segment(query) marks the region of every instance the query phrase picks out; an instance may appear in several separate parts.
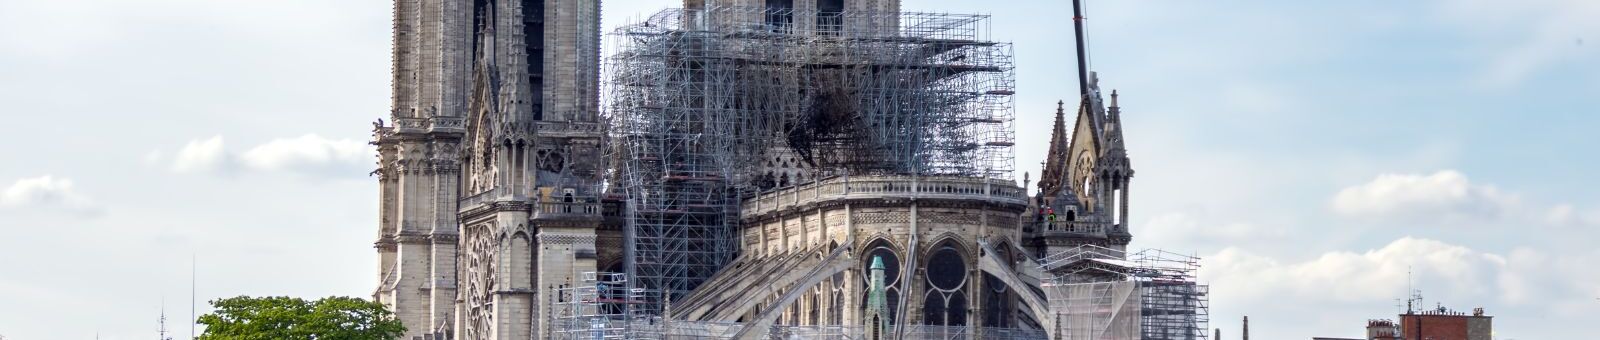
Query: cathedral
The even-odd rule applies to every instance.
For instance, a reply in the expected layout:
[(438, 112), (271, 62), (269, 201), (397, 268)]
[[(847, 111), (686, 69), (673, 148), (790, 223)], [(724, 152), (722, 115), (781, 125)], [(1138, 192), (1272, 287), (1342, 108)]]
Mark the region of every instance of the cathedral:
[[(410, 339), (538, 339), (580, 337), (751, 339), (765, 337), (900, 339), (935, 338), (1044, 339), (1064, 322), (1052, 311), (1041, 285), (1059, 278), (1040, 263), (1092, 249), (1127, 251), (1129, 183), (1133, 173), (1124, 143), (1117, 93), (1104, 102), (1094, 75), (1081, 69), (1074, 110), (1060, 103), (1037, 185), (1013, 177), (1015, 73), (1009, 44), (988, 40), (988, 16), (901, 12), (899, 0), (693, 0), (602, 35), (600, 0), (395, 0), (392, 105), (388, 120), (375, 123), (380, 201), (377, 242), (380, 278), (373, 297), (395, 312)], [(656, 292), (652, 299), (585, 297), (572, 293), (597, 286), (597, 273), (616, 273), (628, 290)], [(601, 38), (617, 48), (602, 59)]]

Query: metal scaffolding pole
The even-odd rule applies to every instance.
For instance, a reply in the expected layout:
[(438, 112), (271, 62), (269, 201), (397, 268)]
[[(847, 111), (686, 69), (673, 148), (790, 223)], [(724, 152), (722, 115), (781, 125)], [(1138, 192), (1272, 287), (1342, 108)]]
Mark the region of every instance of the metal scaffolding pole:
[(611, 181), (630, 201), (627, 238), (629, 271), (642, 286), (661, 290), (667, 300), (682, 297), (718, 271), (737, 251), (739, 199), (761, 191), (832, 175), (867, 174), (950, 175), (1010, 179), (1013, 171), (1013, 64), (1010, 44), (988, 41), (988, 16), (923, 13), (794, 11), (786, 9), (711, 7), (700, 9), (670, 9), (607, 34), (613, 55), (606, 59), (609, 77), (603, 82), (612, 160), (619, 168)]

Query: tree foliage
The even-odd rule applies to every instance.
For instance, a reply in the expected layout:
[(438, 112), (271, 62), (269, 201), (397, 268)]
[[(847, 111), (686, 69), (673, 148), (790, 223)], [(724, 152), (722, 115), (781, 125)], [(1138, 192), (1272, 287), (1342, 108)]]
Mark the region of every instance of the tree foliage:
[(405, 327), (381, 304), (351, 297), (330, 297), (312, 301), (287, 297), (264, 297), (258, 298), (241, 296), (210, 301), (214, 312), (200, 316), (197, 322), (205, 326), (205, 332), (199, 336), (198, 340), (266, 340), (270, 339), (313, 340), (391, 340), (402, 336)]

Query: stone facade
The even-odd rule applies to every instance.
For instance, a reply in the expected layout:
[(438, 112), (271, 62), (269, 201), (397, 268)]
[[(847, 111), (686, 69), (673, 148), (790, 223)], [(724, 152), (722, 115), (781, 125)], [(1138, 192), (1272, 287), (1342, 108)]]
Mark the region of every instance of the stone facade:
[[(601, 182), (607, 170), (598, 102), (600, 11), (599, 0), (395, 0), (393, 100), (389, 121), (375, 124), (380, 194), (378, 248), (380, 276), (374, 298), (392, 309), (408, 330), (404, 338), (549, 339), (555, 293), (576, 283), (583, 272), (624, 270), (623, 196), (607, 196)], [(716, 276), (672, 306), (665, 316), (672, 320), (744, 323), (746, 333), (776, 324), (863, 327), (874, 314), (899, 337), (921, 329), (1050, 328), (1037, 288), (1043, 275), (1034, 261), (1089, 245), (1123, 250), (1132, 237), (1126, 229), (1129, 181), (1133, 173), (1123, 143), (1115, 93), (1106, 107), (1095, 87), (1083, 100), (1070, 135), (1061, 109), (1037, 196), (1009, 181), (970, 177), (873, 175), (825, 177), (797, 161), (795, 153), (779, 147), (750, 167), (764, 170), (769, 181), (750, 190), (768, 190), (740, 203), (737, 226), (738, 257)], [(829, 35), (829, 24), (867, 35), (894, 36), (900, 20), (895, 15), (829, 16), (843, 12), (896, 13), (901, 5), (895, 0), (685, 0), (685, 8), (716, 6), (767, 8), (806, 16), (769, 15), (767, 24)], [(871, 262), (883, 260), (884, 308), (870, 313), (866, 307)]]
[(1029, 205), (1023, 189), (1005, 181), (958, 177), (860, 176), (828, 178), (767, 193), (743, 202), (741, 242), (744, 251), (727, 269), (672, 309), (672, 318), (689, 321), (716, 322), (744, 321), (746, 328), (757, 329), (770, 325), (870, 327), (868, 300), (870, 266), (875, 259), (884, 262), (887, 313), (883, 321), (901, 335), (961, 328), (965, 332), (1012, 328), (1042, 329), (1034, 311), (1017, 303), (1038, 288), (1037, 276), (1019, 280), (1020, 272), (1032, 262), (1025, 261), (1020, 218)]
[(540, 321), (548, 318), (541, 309), (550, 288), (571, 284), (576, 272), (595, 271), (597, 230), (602, 222), (599, 186), (601, 133), (598, 124), (599, 0), (396, 0), (394, 9), (393, 102), (390, 123), (375, 123), (374, 142), (379, 149), (380, 214), (378, 247), (382, 277), (374, 298), (391, 308), (408, 329), (405, 338), (451, 336), (461, 339), (528, 339), (547, 334)]

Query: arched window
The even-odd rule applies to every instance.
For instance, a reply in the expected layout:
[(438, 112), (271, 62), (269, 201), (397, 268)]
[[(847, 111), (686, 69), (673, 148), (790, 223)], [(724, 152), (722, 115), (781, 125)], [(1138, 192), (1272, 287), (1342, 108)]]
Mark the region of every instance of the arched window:
[(927, 288), (923, 298), (923, 323), (927, 325), (942, 326), (966, 326), (968, 303), (966, 299), (967, 273), (968, 269), (965, 257), (951, 241), (946, 241), (935, 247), (927, 259), (926, 280)]
[(526, 234), (520, 232), (512, 235), (510, 245), (510, 262), (513, 266), (510, 279), (511, 288), (518, 289), (528, 289), (533, 288), (533, 257), (531, 247), (531, 242)]
[[(884, 277), (886, 312), (889, 324), (893, 324), (900, 307), (899, 303), (903, 285), (901, 281), (901, 262), (896, 250), (886, 241), (880, 240), (872, 243), (861, 257), (862, 261), (859, 265), (862, 287), (870, 287), (870, 266), (873, 258), (881, 258), (884, 265)], [(867, 289), (862, 289), (859, 305), (864, 312), (867, 307), (869, 298)]]
[[(989, 274), (983, 274), (985, 288), (981, 295), (984, 307), (983, 326), (1007, 328), (1013, 327), (1015, 294), (1010, 291), (1008, 286), (1000, 279)], [(1009, 267), (1015, 268), (1016, 264), (1012, 255), (1012, 246), (1006, 242), (1001, 242), (996, 244), (994, 256)]]
[(983, 294), (985, 309), (983, 318), (985, 327), (999, 327), (1004, 328), (1013, 327), (1012, 322), (1014, 318), (1011, 293), (1008, 286), (1001, 280), (989, 274), (984, 274), (986, 288)]
[(830, 283), (826, 291), (828, 302), (834, 309), (828, 313), (827, 325), (839, 325), (843, 324), (842, 310), (845, 305), (846, 293), (846, 278), (845, 273), (841, 272), (835, 274), (829, 281)]

